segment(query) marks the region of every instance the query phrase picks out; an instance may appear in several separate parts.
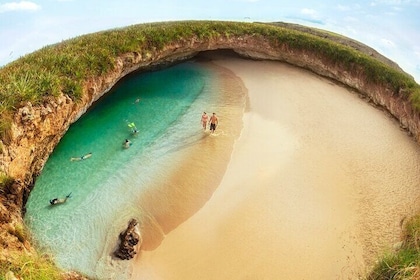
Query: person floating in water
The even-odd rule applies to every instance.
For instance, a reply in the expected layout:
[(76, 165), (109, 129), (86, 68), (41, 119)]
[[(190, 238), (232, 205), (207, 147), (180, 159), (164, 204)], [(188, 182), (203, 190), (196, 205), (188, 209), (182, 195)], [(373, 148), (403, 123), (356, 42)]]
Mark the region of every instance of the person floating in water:
[(206, 112), (203, 112), (201, 119), (201, 121), (204, 131), (206, 130), (208, 119), (208, 114), (207, 116)]
[(128, 126), (131, 130), (133, 134), (137, 134), (138, 132), (138, 130), (134, 122), (130, 122), (132, 123), (128, 123)]
[(210, 118), (210, 129), (211, 133), (214, 133), (217, 125), (218, 125), (218, 116), (217, 118), (216, 113), (213, 113), (211, 117)]
[(91, 157), (92, 155), (91, 151), (90, 153), (87, 154), (80, 157), (73, 157), (69, 159), (72, 161), (77, 161), (84, 160)]
[(56, 198), (52, 199), (49, 201), (51, 205), (56, 205), (65, 203), (67, 200), (67, 199), (71, 197), (71, 193), (69, 194), (64, 198)]
[(128, 149), (131, 145), (132, 144), (131, 141), (130, 141), (127, 139), (126, 138), (123, 144), (123, 147), (126, 149)]

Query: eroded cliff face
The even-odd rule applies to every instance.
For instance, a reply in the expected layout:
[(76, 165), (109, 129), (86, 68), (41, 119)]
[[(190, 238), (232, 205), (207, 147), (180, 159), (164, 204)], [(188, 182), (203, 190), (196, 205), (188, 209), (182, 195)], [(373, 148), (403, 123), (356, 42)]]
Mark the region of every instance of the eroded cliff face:
[(405, 128), (419, 141), (419, 113), (413, 110), (404, 92), (393, 92), (382, 85), (373, 84), (366, 80), (362, 70), (355, 67), (353, 72), (344, 71), (340, 65), (331, 63), (318, 55), (316, 51), (300, 51), (291, 49), (284, 45), (271, 45), (269, 41), (260, 36), (231, 37), (224, 37), (206, 41), (195, 39), (167, 46), (163, 50), (145, 53), (129, 53), (116, 59), (114, 71), (106, 75), (85, 81), (83, 99), (75, 101), (65, 95), (46, 100), (42, 105), (33, 106), (30, 102), (18, 109), (15, 115), (9, 143), (2, 143), (2, 151), (0, 161), (0, 169), (15, 179), (15, 183), (0, 198), (0, 205), (3, 224), (14, 224), (22, 222), (22, 210), (36, 177), (41, 171), (49, 156), (71, 124), (87, 111), (90, 106), (110, 89), (123, 77), (129, 73), (139, 69), (147, 71), (155, 67), (162, 67), (169, 64), (191, 58), (199, 52), (204, 51), (222, 49), (230, 49), (247, 58), (275, 60), (285, 62), (308, 69), (319, 75), (328, 77), (355, 89), (368, 100), (382, 107), (400, 121), (401, 125)]

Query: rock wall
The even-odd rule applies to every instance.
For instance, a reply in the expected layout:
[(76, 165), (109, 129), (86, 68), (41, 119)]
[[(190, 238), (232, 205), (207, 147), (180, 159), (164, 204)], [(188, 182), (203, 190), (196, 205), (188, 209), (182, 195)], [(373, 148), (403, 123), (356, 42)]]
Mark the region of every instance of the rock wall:
[[(136, 70), (148, 71), (157, 67), (164, 67), (170, 64), (188, 59), (202, 51), (222, 49), (230, 49), (246, 58), (274, 60), (285, 62), (310, 70), (319, 75), (333, 79), (356, 90), (370, 101), (382, 107), (401, 122), (401, 126), (405, 128), (419, 141), (419, 113), (413, 110), (404, 92), (394, 92), (382, 85), (369, 83), (357, 67), (351, 72), (344, 71), (339, 65), (331, 63), (313, 51), (303, 51), (291, 49), (284, 45), (273, 45), (263, 37), (257, 36), (245, 36), (241, 37), (220, 37), (209, 40), (194, 39), (166, 46), (163, 50), (157, 50), (153, 52), (135, 53), (129, 53), (116, 59), (114, 71), (106, 75), (85, 81), (83, 99), (75, 101), (65, 95), (48, 99), (42, 105), (34, 106), (28, 103), (15, 113), (9, 143), (1, 143), (2, 151), (0, 161), (0, 169), (17, 180), (0, 200), (2, 214), (14, 220), (21, 220), (25, 203), (36, 177), (42, 169), (49, 156), (69, 127), (73, 123), (85, 113), (91, 105), (113, 87), (122, 77)], [(4, 214), (4, 208), (10, 213)]]

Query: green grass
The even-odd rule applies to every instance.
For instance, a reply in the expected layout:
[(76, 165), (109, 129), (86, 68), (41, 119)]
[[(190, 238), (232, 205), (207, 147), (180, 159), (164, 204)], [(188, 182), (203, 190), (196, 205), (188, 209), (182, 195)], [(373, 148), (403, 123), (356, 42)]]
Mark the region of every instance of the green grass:
[(370, 280), (380, 280), (387, 279), (391, 280), (416, 279), (420, 279), (419, 256), (419, 252), (412, 249), (406, 248), (401, 250), (396, 253), (390, 253), (381, 259), (370, 274), (367, 279)]
[(12, 272), (18, 279), (33, 280), (55, 280), (64, 279), (62, 272), (55, 266), (47, 256), (41, 256), (28, 254), (24, 253), (25, 254), (17, 254), (13, 256), (8, 260), (0, 260), (0, 280), (7, 279), (6, 274)]
[[(19, 249), (13, 250), (12, 246), (7, 255), (7, 258), (0, 258), (0, 280), (7, 279), (6, 275), (13, 273), (13, 275), (19, 279), (32, 280), (61, 280), (66, 278), (63, 272), (51, 260), (48, 255), (42, 254), (38, 254), (34, 252), (30, 253), (26, 251), (19, 251)], [(26, 228), (21, 224), (12, 225), (10, 224), (6, 226), (8, 235), (9, 234), (16, 237), (20, 243), (25, 244), (28, 240), (29, 237)], [(9, 237), (3, 241), (1, 237), (0, 243), (8, 247), (14, 245), (8, 244)]]
[(0, 171), (0, 194), (4, 194), (7, 190), (13, 183), (14, 182), (13, 178), (7, 175), (3, 172)]
[(18, 240), (22, 243), (24, 243), (27, 239), (27, 235), (24, 226), (21, 224), (14, 225), (16, 226), (9, 225), (8, 232), (9, 234), (13, 235), (18, 238)]
[(369, 280), (380, 280), (387, 279), (391, 280), (416, 279), (420, 279), (420, 215), (416, 215), (408, 221), (403, 230), (403, 244), (397, 251), (386, 254), (376, 265), (367, 278)]

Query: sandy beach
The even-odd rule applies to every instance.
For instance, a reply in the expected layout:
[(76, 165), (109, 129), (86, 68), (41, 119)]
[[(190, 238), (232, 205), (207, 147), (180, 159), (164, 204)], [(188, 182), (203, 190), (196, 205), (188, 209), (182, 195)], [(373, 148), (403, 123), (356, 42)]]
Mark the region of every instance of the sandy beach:
[(420, 151), (418, 145), (401, 130), (396, 122), (358, 97), (356, 93), (301, 69), (280, 63), (265, 61), (252, 61), (214, 56), (212, 63), (229, 71), (241, 79), (248, 94), (248, 106), (243, 115), (243, 126), (240, 137), (235, 144), (223, 178), (207, 203), (191, 217), (168, 233), (157, 248), (141, 252), (134, 261), (132, 279), (175, 280), (248, 279), (355, 279), (364, 274), (378, 257), (399, 241), (400, 220), (418, 210), (420, 194), (418, 168), (420, 164)]

